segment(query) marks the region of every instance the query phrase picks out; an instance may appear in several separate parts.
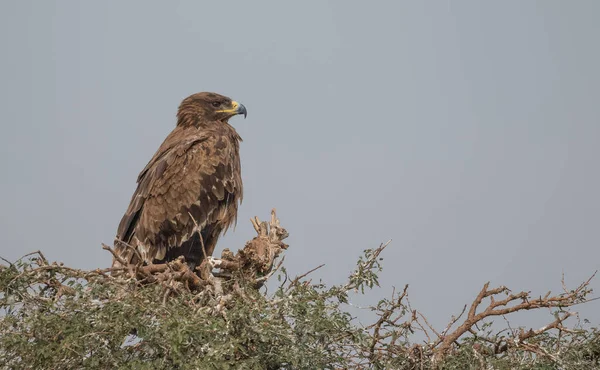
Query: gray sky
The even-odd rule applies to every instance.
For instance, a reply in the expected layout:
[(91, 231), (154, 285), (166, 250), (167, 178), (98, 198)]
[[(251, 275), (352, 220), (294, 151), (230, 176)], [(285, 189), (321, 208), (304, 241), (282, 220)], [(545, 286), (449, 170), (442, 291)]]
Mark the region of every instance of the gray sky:
[[(393, 238), (385, 256), (382, 289), (355, 303), (366, 304), (409, 282), (413, 306), (424, 311), (439, 328), (475, 296), (485, 281), (543, 294), (549, 289), (558, 290), (563, 270), (568, 284), (576, 285), (600, 267), (599, 230), (600, 48), (600, 1), (409, 2), (307, 1), (298, 2), (136, 1), (0, 1), (0, 141), (2, 178), (0, 185), (0, 255), (11, 259), (40, 248), (49, 258), (85, 269), (108, 266), (111, 257), (99, 247), (101, 242), (111, 243), (118, 223), (129, 202), (137, 175), (174, 125), (177, 105), (185, 96), (198, 91), (217, 91), (245, 104), (249, 118), (231, 120), (244, 140), (241, 151), (245, 192), (237, 229), (216, 246), (237, 249), (253, 236), (250, 216), (267, 217), (274, 206), (290, 234), (286, 263), (291, 274), (302, 273), (323, 262), (327, 265), (313, 275), (330, 283), (340, 283), (352, 269), (361, 251)], [(578, 309), (596, 324), (600, 319), (600, 301)], [(552, 319), (538, 313), (534, 323)]]

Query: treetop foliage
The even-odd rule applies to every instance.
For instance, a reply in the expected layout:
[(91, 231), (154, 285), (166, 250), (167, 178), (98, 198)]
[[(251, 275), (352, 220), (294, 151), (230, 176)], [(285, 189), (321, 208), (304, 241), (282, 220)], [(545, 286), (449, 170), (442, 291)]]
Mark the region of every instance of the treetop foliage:
[[(377, 286), (384, 251), (388, 244), (366, 250), (344, 284), (332, 285), (310, 280), (317, 268), (295, 278), (288, 276), (283, 263), (273, 263), (287, 246), (280, 241), (287, 236), (273, 212), (270, 224), (253, 221), (259, 235), (234, 256), (227, 250), (221, 259), (213, 259), (190, 279), (184, 263), (177, 261), (151, 271), (145, 266), (132, 267), (129, 271), (94, 270), (86, 271), (49, 262), (41, 252), (30, 253), (17, 261), (0, 264), (0, 367), (9, 369), (426, 369), (599, 369), (600, 353), (600, 333), (597, 328), (582, 328), (569, 307), (589, 301), (591, 278), (572, 290), (565, 287), (562, 293), (536, 297), (527, 292), (514, 293), (504, 286), (491, 288), (487, 282), (476, 296), (444, 329), (433, 328), (424, 315), (410, 306), (407, 285), (370, 306), (378, 320), (362, 327), (348, 311), (348, 304), (354, 294), (361, 294)], [(490, 324), (493, 317), (508, 317), (513, 311), (552, 309), (553, 316), (543, 328), (508, 328), (500, 330)], [(264, 284), (269, 278), (276, 288), (268, 290)], [(576, 324), (568, 328), (567, 322), (574, 320)]]

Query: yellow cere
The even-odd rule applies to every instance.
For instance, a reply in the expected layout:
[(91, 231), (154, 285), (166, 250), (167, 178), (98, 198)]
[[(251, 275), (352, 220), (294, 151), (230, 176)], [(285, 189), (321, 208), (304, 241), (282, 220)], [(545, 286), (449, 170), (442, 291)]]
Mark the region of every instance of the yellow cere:
[(239, 103), (235, 101), (232, 101), (232, 108), (230, 109), (226, 109), (217, 111), (217, 112), (228, 113), (234, 113), (237, 109), (239, 105)]

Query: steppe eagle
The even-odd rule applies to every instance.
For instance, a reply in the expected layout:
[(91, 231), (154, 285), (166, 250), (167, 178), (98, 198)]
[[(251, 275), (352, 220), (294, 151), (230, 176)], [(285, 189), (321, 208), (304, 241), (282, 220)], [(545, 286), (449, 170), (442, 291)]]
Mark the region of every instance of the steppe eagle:
[[(146, 264), (161, 263), (183, 256), (192, 269), (207, 256), (211, 256), (220, 235), (236, 222), (238, 205), (243, 197), (239, 150), (239, 143), (243, 140), (227, 121), (234, 115), (243, 114), (246, 118), (247, 111), (243, 105), (217, 93), (204, 92), (190, 95), (182, 101), (177, 112), (177, 124), (136, 179), (138, 184), (127, 209), (119, 224), (115, 240), (115, 253), (131, 265), (141, 262)], [(117, 259), (113, 259), (113, 267), (121, 266)]]

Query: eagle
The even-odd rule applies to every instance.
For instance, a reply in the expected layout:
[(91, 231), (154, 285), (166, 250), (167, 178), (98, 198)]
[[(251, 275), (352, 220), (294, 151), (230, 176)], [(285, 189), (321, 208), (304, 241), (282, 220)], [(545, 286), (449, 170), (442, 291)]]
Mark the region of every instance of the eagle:
[(148, 264), (164, 263), (183, 256), (192, 270), (205, 258), (212, 255), (219, 236), (237, 221), (237, 211), (243, 195), (239, 149), (241, 138), (227, 120), (236, 115), (247, 115), (246, 108), (241, 104), (217, 93), (200, 92), (186, 98), (179, 104), (176, 127), (169, 134), (137, 178), (137, 186), (126, 211), (119, 224), (114, 243), (114, 253), (120, 258), (113, 258), (113, 267), (122, 267), (122, 261), (131, 264)]

